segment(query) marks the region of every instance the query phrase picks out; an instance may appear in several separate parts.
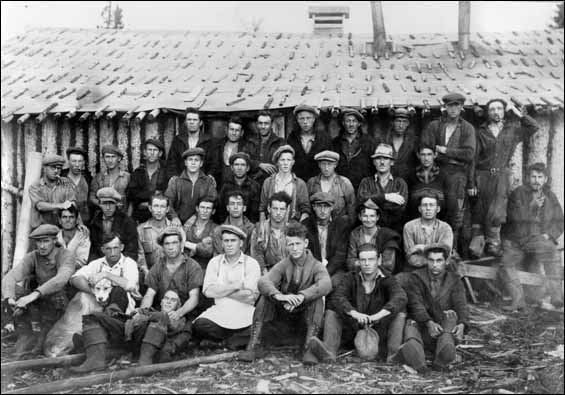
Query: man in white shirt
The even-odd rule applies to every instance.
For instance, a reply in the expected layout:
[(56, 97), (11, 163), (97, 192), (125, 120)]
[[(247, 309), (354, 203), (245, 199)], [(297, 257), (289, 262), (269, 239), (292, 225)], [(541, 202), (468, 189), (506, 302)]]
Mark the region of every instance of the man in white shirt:
[(59, 212), (59, 221), (61, 228), (57, 235), (57, 241), (62, 247), (67, 249), (74, 253), (76, 258), (75, 265), (77, 270), (84, 266), (87, 263), (91, 245), (90, 237), (90, 233), (86, 226), (78, 224), (78, 209), (73, 205), (66, 209), (64, 209)]

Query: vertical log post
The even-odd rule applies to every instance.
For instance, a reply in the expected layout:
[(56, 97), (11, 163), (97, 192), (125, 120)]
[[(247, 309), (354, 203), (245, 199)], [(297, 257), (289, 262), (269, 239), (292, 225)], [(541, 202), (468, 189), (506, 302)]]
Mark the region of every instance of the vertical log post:
[(99, 158), (98, 151), (98, 133), (96, 129), (96, 121), (91, 117), (88, 121), (88, 154), (89, 158), (88, 169), (93, 177), (96, 173), (96, 166)]
[(541, 162), (548, 165), (548, 150), (550, 131), (550, 115), (545, 113), (534, 114), (534, 119), (539, 123), (539, 129), (535, 134), (530, 137), (528, 153), (526, 166), (530, 166), (534, 163)]
[(137, 168), (140, 164), (141, 152), (140, 148), (141, 138), (141, 127), (140, 122), (132, 121), (130, 125), (131, 137), (131, 153), (132, 159), (131, 157), (132, 165), (131, 163), (133, 169)]
[(105, 173), (106, 168), (101, 150), (103, 146), (108, 144), (113, 145), (114, 143), (114, 134), (112, 129), (111, 124), (108, 120), (104, 118), (99, 121), (99, 125), (100, 135), (99, 134), (100, 142), (99, 148), (100, 166), (100, 171)]
[(564, 141), (564, 110), (560, 110), (552, 113), (551, 126), (552, 136), (550, 146), (550, 159), (548, 165), (550, 171), (551, 181), (551, 189), (556, 195), (562, 207), (565, 205), (564, 189), (564, 178), (565, 174), (564, 165), (565, 162), (564, 153), (565, 146)]
[(164, 141), (165, 151), (163, 155), (163, 158), (165, 158), (169, 151), (172, 144), (173, 139), (176, 133), (177, 121), (176, 117), (172, 115), (169, 114), (168, 116), (166, 128), (164, 132), (163, 141)]
[(119, 122), (119, 125), (116, 133), (117, 133), (118, 148), (124, 153), (124, 158), (122, 159), (121, 166), (125, 171), (129, 171), (130, 157), (128, 154), (128, 148), (130, 145), (128, 129), (128, 124), (125, 122)]
[[(2, 230), (1, 234), (2, 246), (2, 251), (1, 255), (2, 263), (2, 274), (6, 273), (11, 268), (14, 250), (15, 222), (16, 197), (9, 192), (2, 189), (1, 194), (2, 201), (1, 212)], [(2, 121), (1, 128), (1, 138), (2, 142), (1, 147), (2, 178), (2, 183), (13, 185), (15, 169), (14, 164), (15, 143), (13, 126), (15, 122), (6, 123)]]
[(470, 23), (471, 5), (471, 1), (459, 1), (458, 4), (459, 8), (458, 23), (458, 38), (459, 50), (466, 53), (469, 49), (470, 39)]
[(524, 143), (520, 142), (516, 147), (515, 151), (513, 154), (509, 164), (509, 167), (511, 171), (511, 188), (512, 190), (521, 185), (523, 181), (523, 160), (524, 156), (523, 151)]
[(48, 116), (42, 124), (42, 154), (57, 154), (57, 126), (55, 121), (52, 116)]
[(376, 57), (383, 56), (386, 50), (386, 32), (384, 22), (384, 16), (382, 8), (382, 1), (370, 1), (371, 9), (373, 29), (373, 56)]
[(71, 141), (71, 128), (69, 120), (65, 118), (65, 119), (62, 120), (62, 125), (60, 133), (61, 133), (61, 149), (60, 151), (62, 156), (66, 157), (66, 150), (70, 147)]

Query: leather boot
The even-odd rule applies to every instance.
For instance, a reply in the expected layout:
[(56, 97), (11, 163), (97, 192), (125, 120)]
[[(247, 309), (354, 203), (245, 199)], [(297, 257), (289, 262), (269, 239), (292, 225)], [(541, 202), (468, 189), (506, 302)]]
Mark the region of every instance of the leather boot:
[(448, 312), (444, 312), (441, 324), (444, 331), (440, 335), (437, 340), (433, 365), (436, 368), (443, 369), (447, 367), (450, 363), (454, 361), (456, 356), (455, 341), (452, 332), (457, 324), (457, 315), (454, 311), (450, 310)]
[(148, 325), (141, 345), (140, 354), (138, 362), (140, 366), (149, 365), (153, 363), (153, 357), (162, 347), (166, 339), (167, 329), (165, 326), (155, 322), (153, 322)]
[(310, 338), (308, 345), (308, 349), (316, 356), (319, 361), (328, 363), (335, 362), (341, 341), (342, 325), (335, 311), (331, 310), (326, 310), (324, 321), (324, 341), (322, 342), (319, 338), (315, 337)]
[(511, 305), (504, 306), (501, 308), (505, 311), (511, 312), (519, 310), (525, 307), (524, 295), (522, 287), (518, 280), (514, 280), (509, 282), (505, 283), (505, 285), (512, 299)]
[(415, 321), (408, 319), (404, 329), (404, 336), (405, 342), (400, 347), (394, 356), (394, 361), (401, 364), (407, 364), (422, 374), (428, 370), (425, 364), (425, 355), (422, 338), (416, 323)]
[(83, 328), (83, 339), (86, 356), (86, 360), (80, 365), (76, 367), (71, 367), (70, 370), (75, 373), (85, 373), (96, 370), (103, 370), (106, 366), (105, 361), (108, 341), (105, 329), (96, 324), (97, 325), (90, 325)]
[(251, 333), (249, 342), (245, 351), (241, 351), (238, 356), (238, 360), (248, 362), (253, 362), (254, 360), (262, 355), (262, 351), (260, 348), (260, 339), (263, 326), (263, 321), (254, 321), (251, 328)]
[(404, 327), (406, 322), (406, 312), (399, 312), (394, 318), (389, 326), (387, 344), (387, 362), (390, 363), (394, 360), (396, 354), (402, 343)]
[(36, 337), (34, 334), (34, 332), (28, 329), (29, 330), (21, 330), (16, 342), (15, 346), (14, 357), (16, 358), (20, 358), (30, 353), (31, 350), (35, 347), (36, 341)]
[(310, 339), (315, 338), (319, 332), (320, 327), (315, 323), (308, 324), (305, 339), (303, 359), (303, 364), (316, 364), (319, 362), (317, 357), (313, 353), (308, 346)]

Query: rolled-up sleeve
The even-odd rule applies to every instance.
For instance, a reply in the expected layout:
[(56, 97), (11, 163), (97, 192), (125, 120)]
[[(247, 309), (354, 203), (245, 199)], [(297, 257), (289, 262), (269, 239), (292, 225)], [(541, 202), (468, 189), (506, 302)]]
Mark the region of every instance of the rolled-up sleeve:
[(58, 267), (57, 274), (52, 278), (41, 285), (36, 289), (43, 295), (48, 295), (60, 291), (69, 281), (75, 270), (75, 254), (67, 249), (62, 249), (58, 254), (56, 258)]
[(15, 298), (16, 283), (21, 281), (25, 279), (25, 277), (32, 273), (33, 267), (33, 262), (35, 258), (35, 252), (33, 252), (25, 255), (20, 263), (12, 268), (7, 274), (3, 276), (2, 281), (2, 299)]

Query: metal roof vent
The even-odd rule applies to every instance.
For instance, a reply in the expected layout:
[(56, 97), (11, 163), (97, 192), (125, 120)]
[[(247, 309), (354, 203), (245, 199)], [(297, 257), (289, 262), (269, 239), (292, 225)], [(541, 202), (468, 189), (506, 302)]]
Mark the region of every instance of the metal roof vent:
[(349, 7), (343, 6), (310, 6), (308, 9), (309, 18), (314, 20), (314, 34), (321, 35), (338, 34), (343, 33), (343, 23), (345, 18), (349, 19)]

